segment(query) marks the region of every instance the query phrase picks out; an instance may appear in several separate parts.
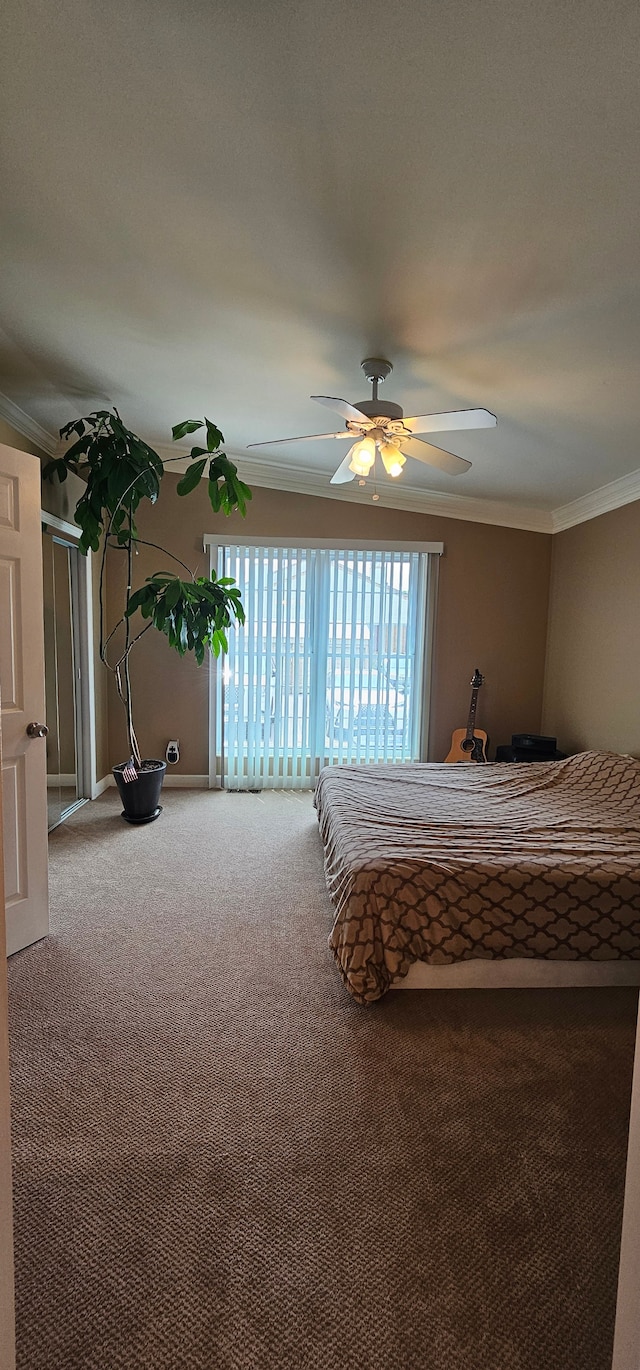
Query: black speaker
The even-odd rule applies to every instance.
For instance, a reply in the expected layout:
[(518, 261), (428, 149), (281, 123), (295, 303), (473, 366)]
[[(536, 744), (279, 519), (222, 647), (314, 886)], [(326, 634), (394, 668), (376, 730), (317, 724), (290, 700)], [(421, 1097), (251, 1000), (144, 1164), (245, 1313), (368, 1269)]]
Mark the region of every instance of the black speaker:
[(538, 752), (555, 752), (557, 744), (557, 737), (552, 737), (525, 733), (512, 735), (511, 746), (516, 749), (525, 749)]
[(516, 747), (508, 745), (497, 746), (496, 755), (496, 762), (517, 762), (536, 763), (565, 759), (565, 754), (555, 749), (545, 750), (529, 747)]

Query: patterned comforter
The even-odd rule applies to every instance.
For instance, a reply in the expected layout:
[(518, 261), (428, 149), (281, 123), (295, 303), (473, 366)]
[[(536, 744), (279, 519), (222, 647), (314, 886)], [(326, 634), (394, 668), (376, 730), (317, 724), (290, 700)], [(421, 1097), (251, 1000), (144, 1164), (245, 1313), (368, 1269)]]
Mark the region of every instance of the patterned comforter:
[(324, 850), (326, 881), (337, 913), (329, 942), (347, 988), (360, 1004), (377, 1000), (417, 959), (440, 965), (473, 958), (532, 957), (599, 960), (640, 958), (640, 761), (617, 754), (586, 752), (561, 762), (489, 766), (431, 764), (327, 767), (320, 773), (315, 798)]

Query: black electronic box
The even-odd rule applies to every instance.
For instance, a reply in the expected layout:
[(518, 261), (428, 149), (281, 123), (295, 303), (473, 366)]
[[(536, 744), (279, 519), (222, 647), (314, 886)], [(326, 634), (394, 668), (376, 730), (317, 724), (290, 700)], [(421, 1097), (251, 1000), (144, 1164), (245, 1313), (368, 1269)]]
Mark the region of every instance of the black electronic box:
[(524, 733), (512, 735), (511, 745), (498, 746), (496, 752), (496, 762), (541, 762), (565, 759), (565, 754), (557, 750), (557, 738)]
[(516, 749), (526, 749), (538, 752), (555, 752), (557, 745), (557, 737), (551, 737), (524, 733), (512, 735), (511, 746)]

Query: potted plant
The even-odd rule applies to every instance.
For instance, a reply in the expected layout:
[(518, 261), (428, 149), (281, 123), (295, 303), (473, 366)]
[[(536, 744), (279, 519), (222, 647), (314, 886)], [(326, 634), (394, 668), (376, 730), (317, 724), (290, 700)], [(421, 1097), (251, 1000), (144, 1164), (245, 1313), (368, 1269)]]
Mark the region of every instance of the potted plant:
[[(245, 622), (239, 590), (231, 578), (195, 577), (184, 563), (165, 548), (158, 548), (187, 574), (187, 580), (172, 571), (157, 571), (135, 590), (133, 586), (133, 562), (136, 545), (152, 545), (139, 537), (134, 517), (141, 500), (157, 501), (165, 469), (159, 454), (124, 425), (117, 410), (99, 410), (60, 429), (60, 437), (65, 440), (75, 435), (72, 445), (44, 466), (43, 477), (65, 481), (70, 470), (86, 480), (86, 487), (75, 508), (75, 519), (82, 531), (78, 546), (82, 553), (97, 552), (103, 539), (100, 572), (100, 657), (113, 676), (125, 711), (130, 759), (112, 769), (124, 805), (123, 817), (134, 824), (152, 821), (161, 811), (159, 800), (167, 762), (142, 758), (134, 725), (130, 671), (130, 653), (150, 627), (162, 632), (180, 656), (192, 651), (200, 665), (210, 649), (216, 656), (227, 647), (227, 631), (234, 621)], [(206, 476), (212, 509), (229, 515), (236, 509), (244, 516), (251, 491), (238, 477), (236, 467), (221, 450), (223, 436), (215, 424), (207, 419), (181, 422), (171, 430), (175, 441), (205, 428), (206, 447), (194, 446), (189, 455), (190, 465), (178, 484), (176, 493), (186, 497)], [(107, 631), (104, 609), (105, 560), (109, 549), (117, 550), (126, 561), (126, 586), (119, 621)]]

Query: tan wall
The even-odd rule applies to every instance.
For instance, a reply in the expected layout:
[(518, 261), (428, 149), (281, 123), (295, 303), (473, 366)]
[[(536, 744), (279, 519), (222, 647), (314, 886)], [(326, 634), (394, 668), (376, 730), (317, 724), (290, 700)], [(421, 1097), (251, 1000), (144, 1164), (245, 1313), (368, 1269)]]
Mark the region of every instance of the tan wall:
[[(550, 535), (522, 531), (257, 488), (246, 520), (213, 516), (204, 485), (183, 500), (176, 495), (177, 476), (167, 473), (158, 505), (140, 511), (140, 535), (167, 547), (194, 569), (204, 574), (208, 566), (202, 550), (202, 535), (217, 531), (238, 536), (317, 537), (343, 539), (437, 540), (445, 543), (445, 555), (441, 558), (434, 689), (431, 716), (431, 760), (443, 760), (453, 728), (466, 724), (470, 695), (470, 678), (476, 664), (487, 677), (479, 699), (478, 724), (486, 728), (494, 744), (509, 741), (512, 731), (540, 729), (550, 560)], [(132, 674), (135, 693), (137, 729), (143, 755), (163, 757), (168, 739), (180, 737), (182, 759), (177, 771), (203, 775), (208, 770), (208, 667), (198, 668), (192, 659), (180, 659), (161, 636), (151, 629), (137, 649)], [(113, 690), (109, 702), (109, 733), (112, 765), (124, 758), (126, 744), (122, 710)], [(118, 552), (109, 554), (109, 608), (112, 621), (123, 581), (124, 559)], [(136, 586), (145, 575), (169, 565), (159, 552), (142, 549), (135, 574)]]
[(561, 749), (571, 752), (593, 748), (640, 754), (640, 502), (635, 502), (565, 531), (554, 536), (543, 729), (557, 735)]
[(0, 443), (14, 448), (14, 449), (36, 455), (42, 459), (47, 455), (16, 430), (0, 417)]
[[(58, 479), (42, 481), (41, 492), (41, 508), (63, 520), (73, 523), (76, 504), (84, 492), (85, 488), (84, 482), (76, 475), (69, 473), (66, 480), (61, 483)], [(49, 458), (45, 456), (42, 459), (44, 464)]]

